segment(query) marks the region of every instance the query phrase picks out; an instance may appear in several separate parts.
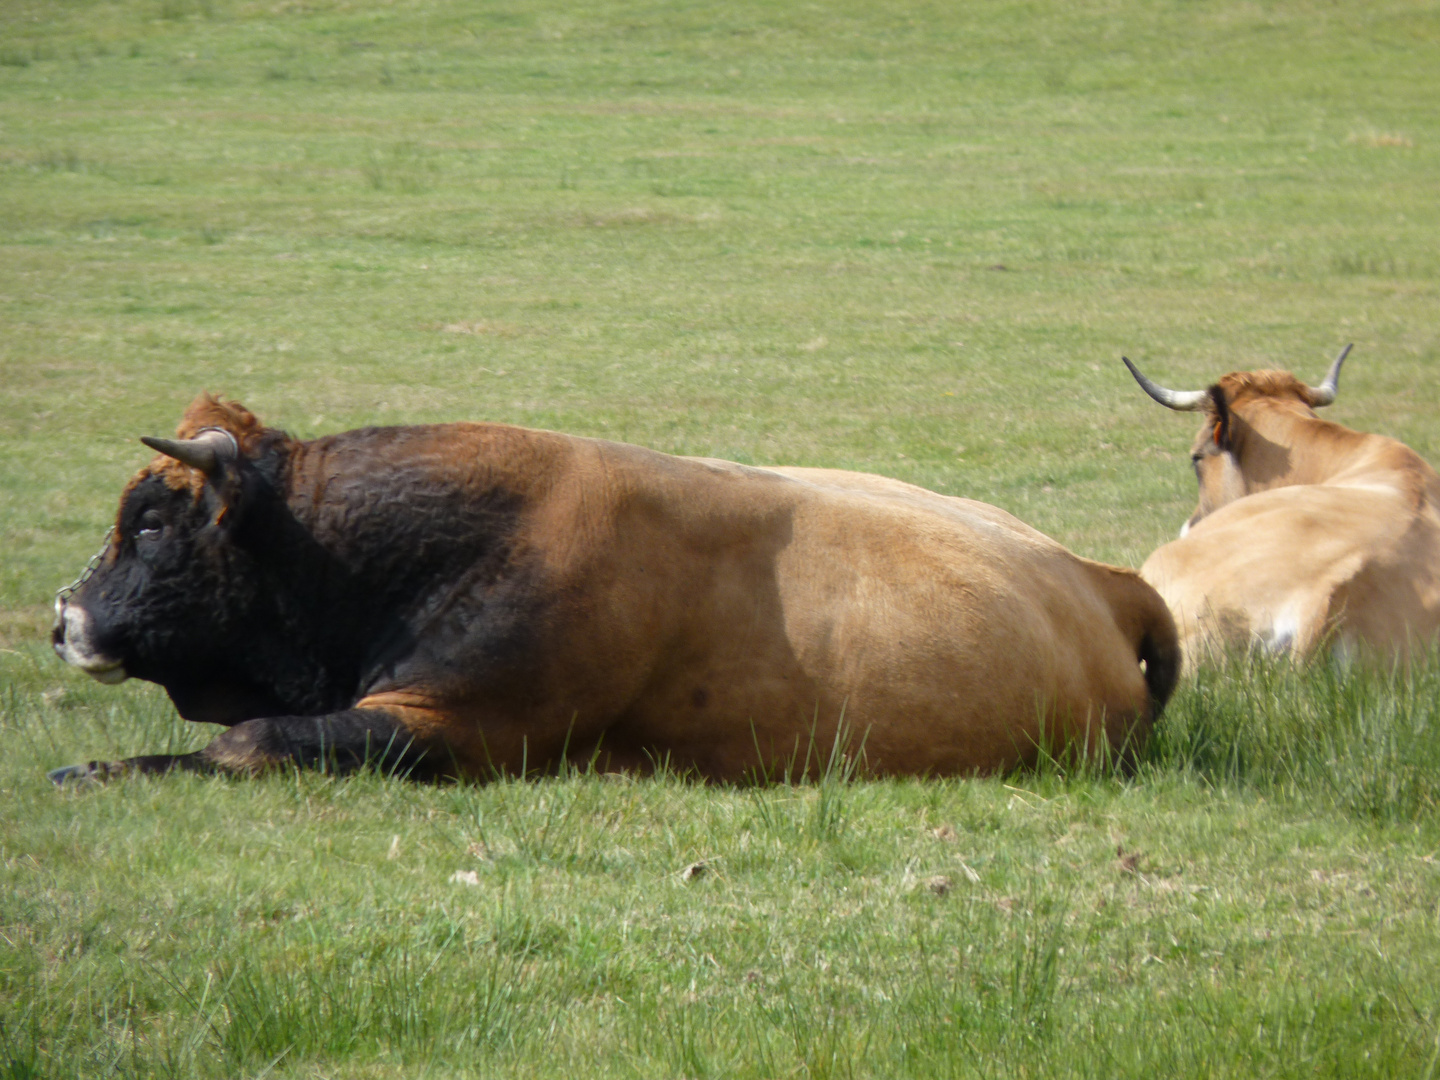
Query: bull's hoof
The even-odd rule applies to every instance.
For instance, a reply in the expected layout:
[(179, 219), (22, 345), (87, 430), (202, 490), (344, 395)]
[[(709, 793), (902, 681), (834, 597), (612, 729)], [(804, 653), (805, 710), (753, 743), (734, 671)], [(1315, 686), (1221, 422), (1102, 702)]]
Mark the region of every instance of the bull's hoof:
[(54, 769), (47, 773), (48, 778), (59, 787), (69, 783), (95, 782), (96, 777), (96, 770), (92, 764), (79, 764)]

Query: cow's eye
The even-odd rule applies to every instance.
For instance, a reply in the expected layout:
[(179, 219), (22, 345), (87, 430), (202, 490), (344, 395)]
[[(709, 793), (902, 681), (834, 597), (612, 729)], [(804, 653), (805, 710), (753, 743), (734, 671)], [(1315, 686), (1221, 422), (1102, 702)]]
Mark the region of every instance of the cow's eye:
[(142, 515), (137, 533), (137, 538), (143, 540), (157, 540), (163, 531), (164, 523), (163, 519), (158, 512), (151, 510)]

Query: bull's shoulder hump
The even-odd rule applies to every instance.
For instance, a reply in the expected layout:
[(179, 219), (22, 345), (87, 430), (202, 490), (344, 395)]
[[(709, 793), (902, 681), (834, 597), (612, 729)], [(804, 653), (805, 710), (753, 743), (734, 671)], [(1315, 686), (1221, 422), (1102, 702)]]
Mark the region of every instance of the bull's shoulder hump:
[(299, 444), (306, 451), (320, 453), (362, 448), (378, 452), (435, 451), (464, 455), (483, 449), (501, 451), (521, 447), (550, 448), (574, 447), (584, 443), (597, 441), (552, 431), (499, 423), (458, 421), (445, 423), (363, 427), (318, 437)]
[(295, 443), (289, 454), (288, 468), (292, 492), (327, 486), (339, 477), (352, 486), (384, 475), (405, 473), (418, 477), (434, 477), (439, 483), (465, 486), (476, 477), (490, 477), (499, 481), (523, 481), (522, 487), (544, 482), (544, 478), (572, 466), (588, 440), (553, 432), (501, 424), (459, 422), (442, 424), (363, 427)]

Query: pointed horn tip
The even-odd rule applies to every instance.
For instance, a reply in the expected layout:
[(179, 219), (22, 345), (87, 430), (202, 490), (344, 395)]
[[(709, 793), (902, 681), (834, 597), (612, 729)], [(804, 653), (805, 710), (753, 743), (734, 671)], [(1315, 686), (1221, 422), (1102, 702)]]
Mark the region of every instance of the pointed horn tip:
[(1121, 358), (1122, 362), (1140, 386), (1145, 387), (1153, 384), (1138, 368), (1128, 357), (1122, 354)]
[(188, 458), (192, 455), (188, 452), (191, 448), (187, 442), (161, 437), (141, 436), (140, 441), (146, 446), (160, 454), (189, 464)]
[(1178, 411), (1195, 411), (1201, 408), (1204, 401), (1208, 396), (1207, 391), (1174, 391), (1155, 383), (1147, 377), (1123, 354), (1121, 358), (1140, 387), (1154, 400), (1170, 409)]
[(1310, 387), (1311, 401), (1312, 407), (1323, 407), (1333, 403), (1338, 395), (1338, 381), (1341, 368), (1353, 347), (1353, 342), (1345, 346), (1332, 363), (1326, 377), (1319, 386)]
[(220, 429), (206, 429), (194, 438), (186, 439), (170, 439), (146, 436), (139, 437), (142, 443), (153, 450), (209, 475), (217, 471), (228, 449), (237, 446), (233, 435)]

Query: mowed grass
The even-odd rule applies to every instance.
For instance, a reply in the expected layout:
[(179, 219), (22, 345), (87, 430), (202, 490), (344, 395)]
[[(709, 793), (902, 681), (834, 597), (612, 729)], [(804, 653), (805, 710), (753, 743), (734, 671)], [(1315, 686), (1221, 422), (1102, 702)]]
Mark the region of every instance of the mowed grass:
[(279, 775), (252, 782), (176, 777), (57, 792), (43, 770), (78, 760), (202, 745), (154, 688), (94, 686), (47, 655), (48, 603), (97, 546), (125, 481), (200, 388), (226, 393), (303, 436), (366, 424), (488, 418), (739, 460), (860, 467), (999, 504), (1088, 556), (1135, 565), (1190, 512), (1189, 423), (1144, 399), (1117, 361), (1124, 352), (1160, 381), (1191, 388), (1235, 367), (1285, 366), (1314, 381), (1343, 343), (1357, 342), (1331, 416), (1440, 457), (1437, 14), (1429, 4), (1210, 3), (704, 5), (152, 2), (51, 5), (16, 0), (0, 8), (0, 950), (0, 1076), (1431, 1076), (1440, 1061), (1439, 664), (1395, 674), (1243, 663), (1182, 686), (1133, 779), (1052, 762), (1032, 774), (980, 781), (826, 782), (751, 790), (587, 776), (432, 789), (378, 776)]

